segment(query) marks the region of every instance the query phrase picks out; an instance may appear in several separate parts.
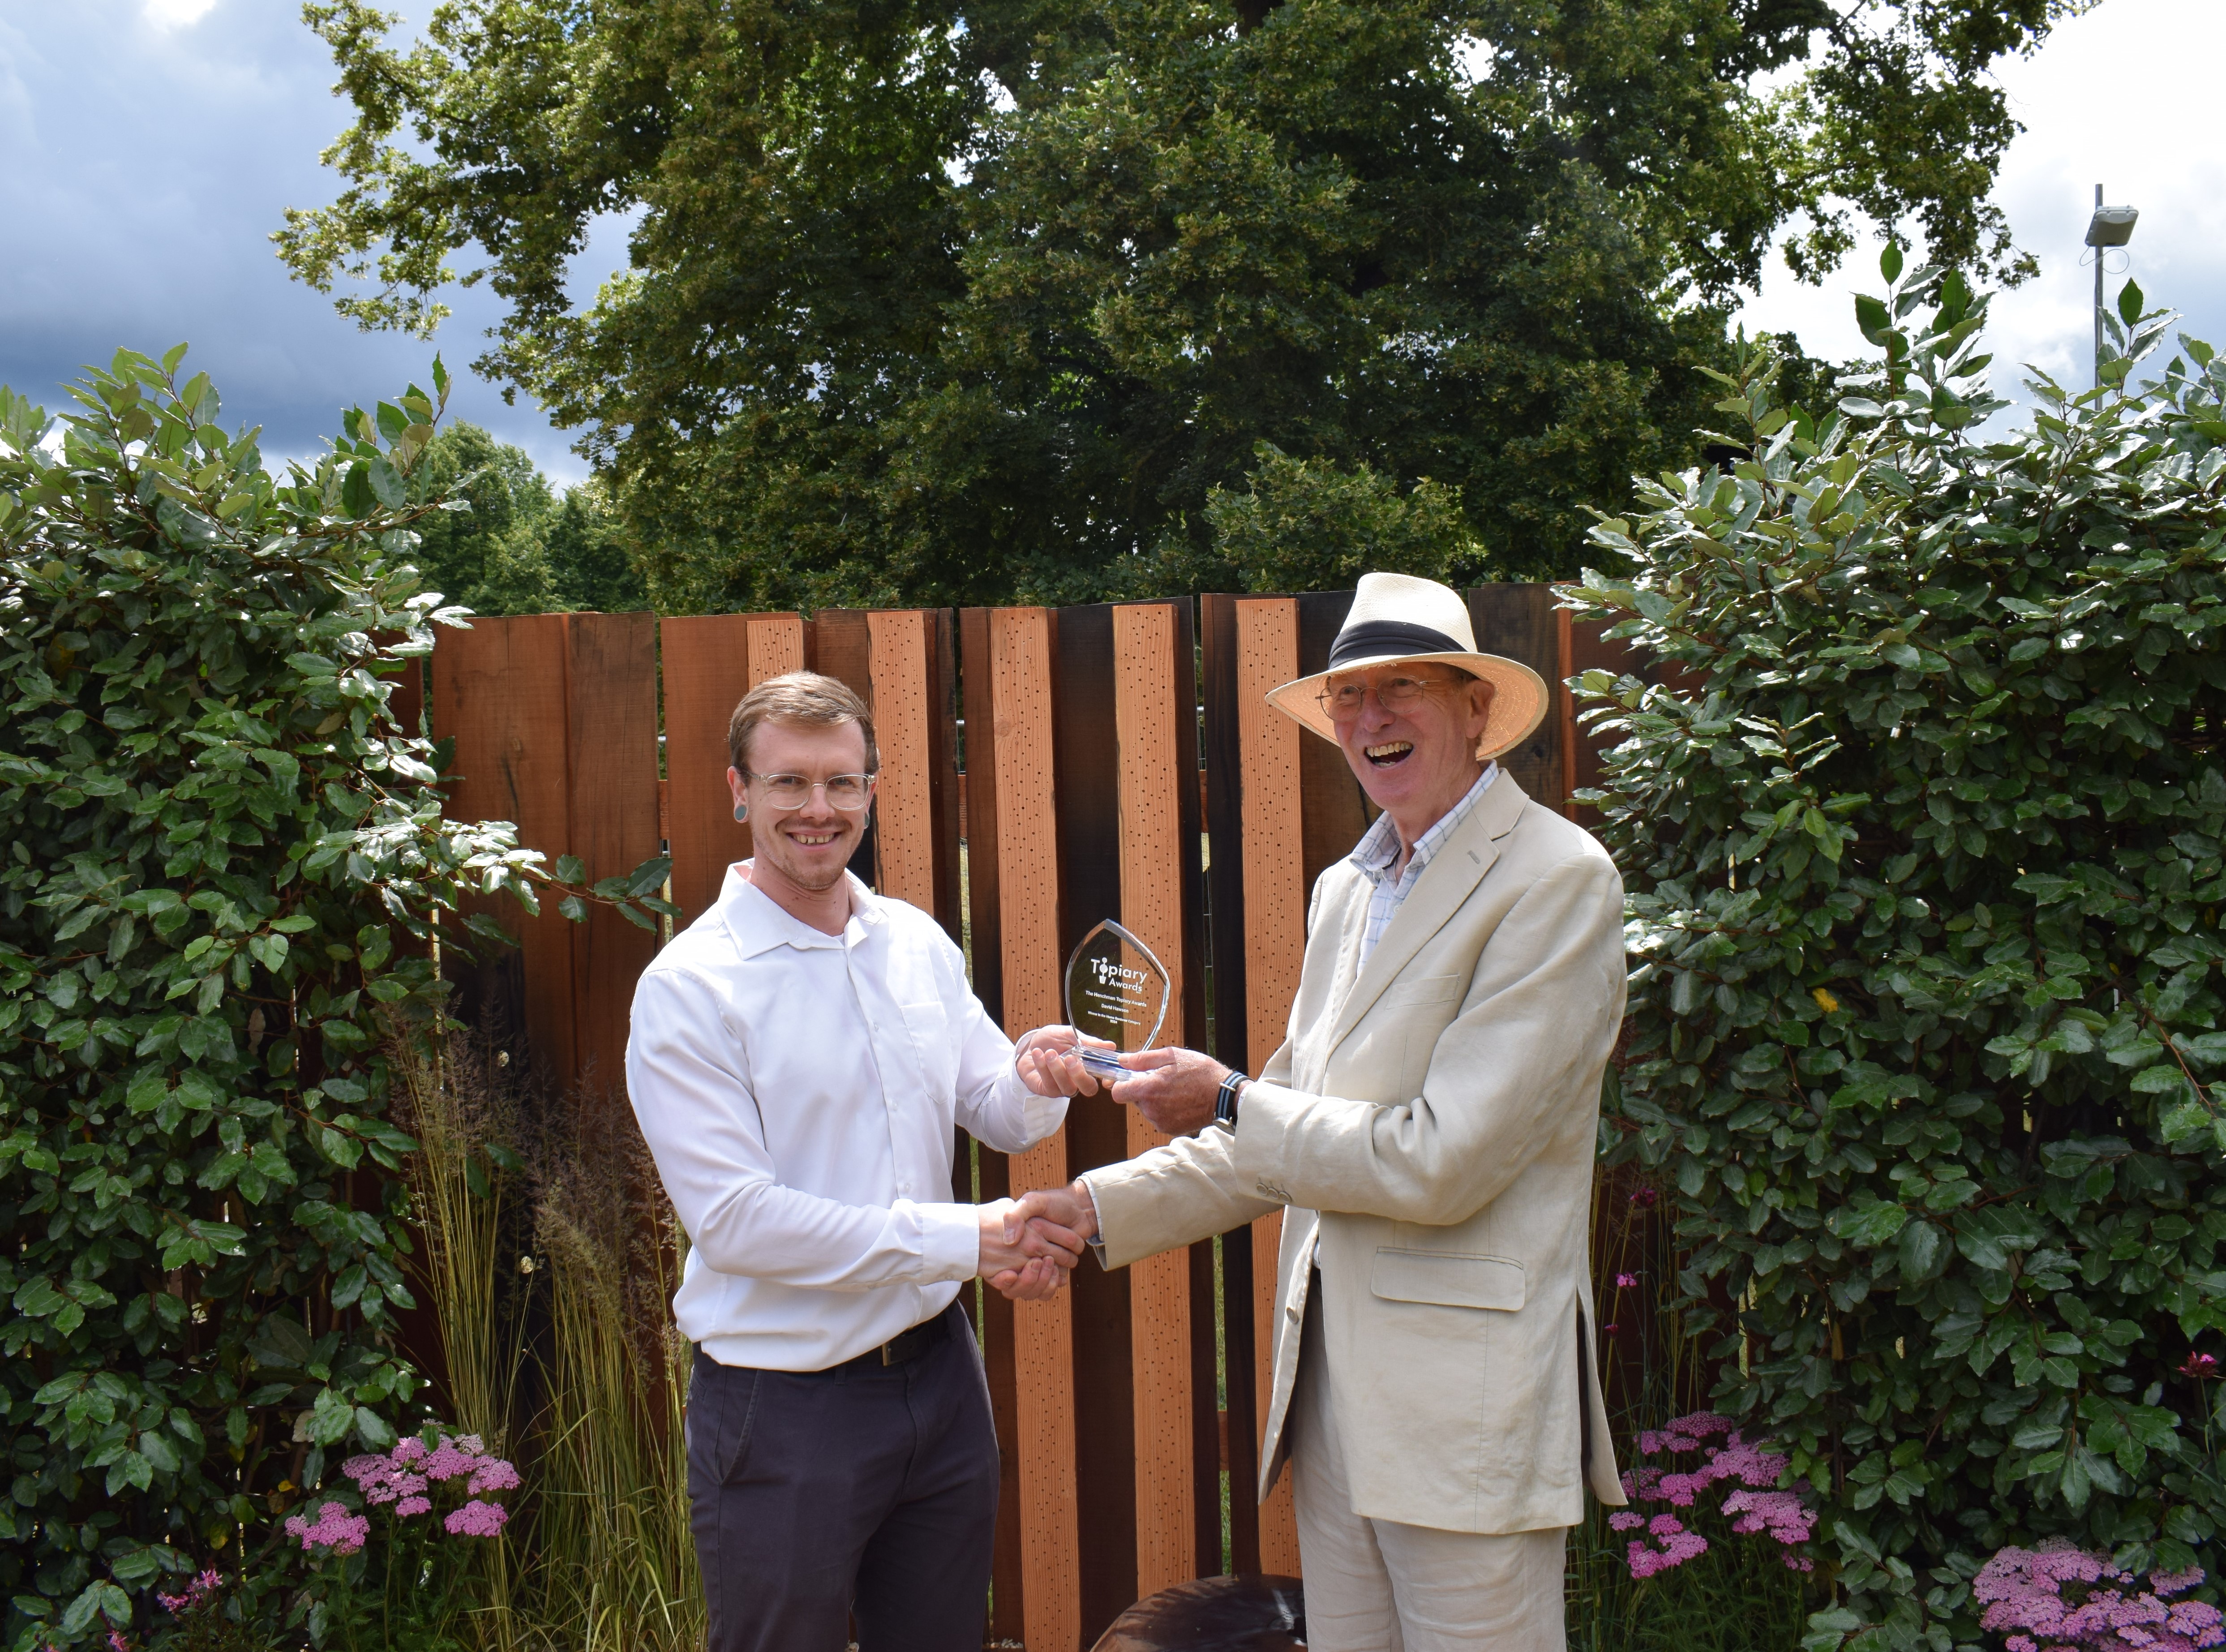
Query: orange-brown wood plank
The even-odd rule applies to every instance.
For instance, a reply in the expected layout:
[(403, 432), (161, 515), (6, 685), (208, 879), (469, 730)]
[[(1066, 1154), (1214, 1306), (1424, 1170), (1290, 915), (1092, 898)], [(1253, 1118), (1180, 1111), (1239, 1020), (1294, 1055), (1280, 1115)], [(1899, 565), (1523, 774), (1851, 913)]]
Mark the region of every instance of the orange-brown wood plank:
[[(970, 607), (960, 615), (964, 655), (964, 694), (967, 727), (976, 736), (967, 742), (969, 875), (966, 893), (973, 988), (992, 1017), (1003, 1017), (1002, 950), (997, 848), (994, 674), (990, 669), (992, 610)], [(1022, 1503), (1020, 1477), (1018, 1380), (1014, 1364), (1014, 1305), (992, 1290), (982, 1293), (982, 1338), (992, 1415), (1000, 1452), (1000, 1496), (993, 1563), (989, 1642), (1020, 1644), (1026, 1631), (1026, 1573), (1022, 1558)], [(980, 1197), (986, 1201), (1011, 1193), (1009, 1160), (1004, 1153), (979, 1147)]]
[[(434, 671), (434, 732), (455, 741), (448, 811), (460, 821), (507, 820), (518, 826), (519, 841), (554, 859), (569, 850), (567, 615), (477, 617), (468, 629), (437, 626)], [(578, 1072), (572, 1001), (573, 925), (548, 905), (538, 917), (528, 918), (506, 897), (485, 905), (521, 944), (514, 953), (489, 953), (481, 976), (493, 994), (507, 1001), (499, 1013), (518, 1018), (537, 1071), (559, 1088), (570, 1085)]]
[(747, 615), (749, 688), (772, 677), (808, 669), (806, 627), (801, 616), (792, 613), (770, 613)]
[[(1194, 716), (1186, 695), (1178, 697), (1175, 613), (1167, 603), (1117, 605), (1112, 613), (1118, 778), (1122, 922), (1158, 956), (1173, 980), (1162, 1045), (1188, 1043), (1185, 1018), (1183, 785), (1192, 783), (1180, 759), (1178, 719)], [(1192, 1440), (1190, 1261), (1187, 1251), (1175, 1249), (1132, 1265), (1130, 1298), (1138, 1598), (1196, 1574), (1196, 1497)], [(1127, 1148), (1133, 1157), (1169, 1140), (1132, 1109), (1127, 1113)]]
[(717, 898), (728, 866), (749, 856), (748, 828), (735, 822), (726, 772), (730, 764), (726, 735), (733, 709), (754, 681), (749, 670), (751, 627), (771, 621), (792, 621), (794, 616), (722, 614), (665, 618), (659, 623), (662, 657), (667, 843), (673, 860), (673, 899), (684, 913), (683, 924), (702, 915)]
[[(628, 874), (658, 853), (657, 747), (658, 715), (655, 616), (645, 612), (619, 614), (582, 613), (566, 616), (569, 657), (566, 695), (569, 726), (569, 834), (563, 848), (583, 861), (588, 881)], [(623, 1090), (625, 1055), (634, 983), (654, 954), (658, 937), (606, 906), (590, 905), (585, 922), (576, 925), (571, 949), (573, 1015), (580, 1082), (615, 1095)]]
[[(1299, 619), (1294, 600), (1269, 598), (1237, 603), (1238, 718), (1242, 788), (1246, 989), (1252, 1072), (1258, 1072), (1283, 1040), (1303, 959), (1307, 901), (1301, 741), (1311, 738), (1265, 701), (1266, 692), (1299, 675)], [(1270, 1410), (1276, 1312), (1276, 1261), (1283, 1217), (1278, 1212), (1252, 1223), (1256, 1414), (1263, 1432)], [(1259, 1512), (1260, 1564), (1265, 1573), (1298, 1575), (1300, 1564), (1288, 1473)]]
[[(993, 693), (999, 901), (1004, 1026), (1014, 1034), (1062, 1020), (1052, 689), (1052, 616), (1042, 607), (994, 610), (988, 626)], [(1065, 1652), (1081, 1639), (1071, 1298), (1063, 1291), (1045, 1302), (1015, 1304), (1014, 1319), (1026, 1642), (1029, 1647)], [(1055, 1136), (1008, 1161), (1014, 1191), (1066, 1182), (1066, 1144)]]
[(932, 669), (929, 629), (932, 615), (923, 611), (876, 611), (866, 614), (872, 704), (881, 765), (875, 805), (880, 892), (933, 913), (937, 908), (933, 715), (936, 683)]

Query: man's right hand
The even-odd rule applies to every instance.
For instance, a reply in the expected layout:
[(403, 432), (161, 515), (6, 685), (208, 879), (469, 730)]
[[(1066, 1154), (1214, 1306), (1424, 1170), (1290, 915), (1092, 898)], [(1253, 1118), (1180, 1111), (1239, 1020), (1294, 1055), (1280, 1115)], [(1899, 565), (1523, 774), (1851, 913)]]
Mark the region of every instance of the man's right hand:
[(1007, 1198), (977, 1207), (980, 1228), (977, 1274), (1008, 1298), (1020, 1301), (1048, 1298), (1064, 1283), (1079, 1255), (1086, 1238), (1046, 1215)]
[(1015, 1204), (1021, 1217), (1049, 1238), (1057, 1236), (1059, 1243), (1068, 1236), (1085, 1243), (1097, 1236), (1098, 1223), (1093, 1199), (1085, 1179), (1078, 1178), (1065, 1188), (1040, 1190), (1025, 1194)]

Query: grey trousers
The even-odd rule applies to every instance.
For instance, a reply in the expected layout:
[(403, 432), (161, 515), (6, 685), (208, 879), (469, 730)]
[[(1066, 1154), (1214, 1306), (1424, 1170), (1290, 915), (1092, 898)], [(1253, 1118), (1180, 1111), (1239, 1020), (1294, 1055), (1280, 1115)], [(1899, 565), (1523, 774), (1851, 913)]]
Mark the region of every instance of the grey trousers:
[(983, 1642), (1000, 1470), (984, 1375), (969, 1322), (956, 1301), (946, 1310), (944, 1338), (920, 1357), (896, 1366), (855, 1363), (820, 1372), (796, 1373), (722, 1366), (698, 1351), (692, 1375), (686, 1432), (692, 1526), (709, 1611), (709, 1652), (844, 1652), (854, 1617), (860, 1652), (978, 1652)]

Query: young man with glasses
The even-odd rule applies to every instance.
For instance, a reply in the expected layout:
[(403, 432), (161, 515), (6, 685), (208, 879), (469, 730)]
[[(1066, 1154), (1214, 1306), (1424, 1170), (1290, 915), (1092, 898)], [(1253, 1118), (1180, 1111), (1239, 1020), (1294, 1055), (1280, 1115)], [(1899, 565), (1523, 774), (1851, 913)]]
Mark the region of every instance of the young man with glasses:
[(1079, 1237), (1020, 1221), (1009, 1199), (979, 1207), (951, 1198), (955, 1125), (1002, 1152), (1019, 1153), (1058, 1128), (1081, 1070), (1069, 1028), (1040, 1029), (1015, 1050), (971, 994), (960, 951), (927, 913), (874, 893), (846, 870), (865, 830), (878, 768), (870, 712), (838, 680), (796, 672), (760, 683), (737, 705), (728, 732), (735, 815), (752, 827), (754, 858), (729, 867), (719, 900), (662, 950), (637, 985), (626, 1069), (630, 1098), (691, 1246), (673, 1308), (680, 1329), (697, 1347), (686, 1426), (693, 1528), (709, 1609), (709, 1652), (842, 1652), (854, 1618), (861, 1652), (979, 1652), (993, 1545), (999, 1466), (985, 1382), (958, 1289), (977, 1275), (1016, 1298), (1049, 1295), (1080, 1252)]
[(1527, 740), (1550, 704), (1545, 683), (1520, 663), (1478, 651), (1460, 595), (1428, 580), (1377, 573), (1364, 577), (1325, 672), (1279, 687), (1268, 699), (1315, 735), (1335, 741), (1381, 815), (1350, 855), (1320, 874), (1287, 1038), (1256, 1081), (1196, 1052), (1173, 1049), (1135, 1056), (1110, 1094), (1180, 1140), (1022, 1201), (1122, 1264), (1283, 1211), (1261, 1497), (1290, 1460), (1309, 1634), (1314, 1652), (1561, 1652), (1565, 1530), (1581, 1518), (1583, 1490), (1623, 1503), (1597, 1377), (1588, 1248), (1599, 1090), (1625, 1005), (1621, 886), (1615, 867), (1586, 831), (1527, 797), (1494, 759)]

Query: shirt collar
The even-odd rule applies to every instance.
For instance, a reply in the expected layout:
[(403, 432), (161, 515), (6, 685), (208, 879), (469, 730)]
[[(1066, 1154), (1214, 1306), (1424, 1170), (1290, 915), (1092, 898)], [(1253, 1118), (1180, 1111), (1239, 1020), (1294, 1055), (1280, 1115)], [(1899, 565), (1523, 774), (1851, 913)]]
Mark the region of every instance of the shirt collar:
[(752, 957), (781, 945), (806, 950), (855, 947), (868, 938), (871, 928), (887, 921), (879, 897), (852, 874), (844, 874), (851, 900), (851, 912), (842, 934), (828, 935), (793, 917), (750, 882), (744, 871), (751, 861), (731, 863), (727, 869), (718, 904), (741, 957)]
[[(1496, 761), (1487, 761), (1485, 770), (1472, 787), (1417, 841), (1402, 882), (1415, 877), (1491, 785), (1498, 772)], [(1396, 825), (1388, 813), (1379, 814), (1348, 858), (1373, 883), (1381, 884), (1388, 878), (1398, 855), (1399, 840)]]

